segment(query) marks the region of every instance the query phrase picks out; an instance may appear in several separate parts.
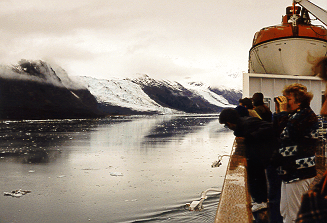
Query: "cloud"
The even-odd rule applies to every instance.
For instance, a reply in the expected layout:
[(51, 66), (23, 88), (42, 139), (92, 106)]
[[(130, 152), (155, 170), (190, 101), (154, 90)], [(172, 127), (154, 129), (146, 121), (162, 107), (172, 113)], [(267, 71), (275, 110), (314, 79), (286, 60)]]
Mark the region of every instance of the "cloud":
[(12, 4), (5, 2), (0, 2), (0, 25), (5, 33), (6, 32), (25, 35), (37, 34), (50, 35), (64, 35), (71, 34), (81, 29), (89, 29), (93, 30), (98, 29), (122, 28), (131, 20), (135, 19), (133, 13), (130, 13), (124, 9), (122, 4), (111, 5), (110, 1), (75, 1), (77, 0), (64, 1), (60, 0), (56, 1), (23, 1), (17, 0)]
[[(278, 0), (274, 2), (256, 0), (244, 1), (236, 1), (222, 0), (218, 1), (206, 0), (202, 1), (194, 0), (86, 0), (24, 0), (6, 1), (2, 0), (0, 4), (0, 32), (1, 36), (0, 51), (0, 63), (11, 62), (16, 62), (23, 58), (32, 60), (47, 59), (54, 61), (65, 69), (71, 75), (84, 75), (103, 78), (109, 78), (113, 76), (128, 76), (137, 73), (145, 73), (155, 77), (173, 78), (210, 77), (225, 77), (230, 72), (247, 71), (248, 52), (251, 47), (252, 39), (255, 32), (266, 26), (278, 24), (281, 17), (285, 12), (285, 7), (293, 2), (286, 3), (282, 0)], [(314, 0), (317, 2), (326, 0)]]

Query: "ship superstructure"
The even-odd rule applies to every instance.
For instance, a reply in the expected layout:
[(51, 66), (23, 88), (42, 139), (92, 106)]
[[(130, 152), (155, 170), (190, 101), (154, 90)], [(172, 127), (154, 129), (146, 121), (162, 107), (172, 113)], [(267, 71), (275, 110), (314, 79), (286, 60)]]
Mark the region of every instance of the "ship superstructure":
[[(313, 25), (308, 10), (304, 7), (296, 5), (294, 1), (292, 6), (286, 7), (286, 14), (282, 18), (282, 23), (278, 25), (266, 27), (255, 33), (253, 40), (252, 47), (249, 53), (249, 73), (273, 74), (284, 75), (293, 75), (308, 76), (312, 75), (312, 66), (316, 63), (317, 59), (327, 55), (327, 29), (321, 25)], [(313, 12), (322, 11), (319, 15), (323, 15), (324, 10), (317, 6), (311, 9)], [(320, 16), (323, 23), (327, 23), (326, 21), (323, 21), (324, 17)], [(306, 1), (297, 1), (301, 3)]]
[[(307, 0), (294, 0), (293, 5), (286, 8), (286, 15), (283, 17), (281, 25), (272, 26), (266, 27), (255, 33), (252, 46), (249, 52), (249, 68), (248, 73), (243, 73), (243, 97), (251, 97), (254, 93), (259, 92), (263, 93), (265, 102), (274, 113), (275, 109), (273, 98), (280, 95), (285, 85), (296, 83), (300, 83), (306, 86), (314, 95), (311, 105), (316, 114), (320, 114), (322, 104), (322, 100), (326, 87), (324, 82), (318, 77), (314, 76), (313, 68), (316, 62), (322, 58), (327, 56), (327, 32), (326, 28), (327, 24), (327, 11), (319, 7)], [(246, 171), (247, 165), (244, 146), (241, 140), (236, 138), (232, 150), (220, 200), (215, 219), (215, 223), (243, 222), (248, 223), (253, 222), (253, 218), (251, 210), (251, 198), (248, 192)], [(325, 145), (326, 131), (323, 127), (320, 151), (316, 153), (317, 163), (317, 169), (323, 172), (326, 168), (325, 149)], [(312, 25), (309, 13), (322, 22), (325, 26), (321, 25)], [(318, 174), (317, 181), (322, 176)], [(263, 219), (268, 215), (263, 214)]]

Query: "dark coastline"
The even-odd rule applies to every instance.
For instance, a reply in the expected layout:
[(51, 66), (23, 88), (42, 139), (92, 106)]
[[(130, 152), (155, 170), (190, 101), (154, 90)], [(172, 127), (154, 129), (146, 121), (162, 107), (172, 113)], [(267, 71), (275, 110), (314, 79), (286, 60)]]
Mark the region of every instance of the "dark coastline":
[(85, 118), (91, 118), (104, 117), (104, 114), (97, 109), (97, 102), (94, 96), (86, 89), (73, 89), (71, 90), (63, 86), (57, 86), (50, 84), (37, 81), (23, 80), (0, 78), (0, 119), (5, 120), (41, 119)]

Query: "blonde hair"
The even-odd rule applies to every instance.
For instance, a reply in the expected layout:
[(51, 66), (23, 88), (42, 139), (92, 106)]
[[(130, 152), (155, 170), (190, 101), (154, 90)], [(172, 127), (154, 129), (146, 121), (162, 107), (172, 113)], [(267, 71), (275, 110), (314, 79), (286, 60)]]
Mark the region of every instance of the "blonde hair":
[(285, 95), (289, 95), (291, 94), (294, 96), (295, 100), (296, 103), (300, 103), (300, 107), (302, 108), (309, 107), (310, 105), (310, 103), (313, 97), (313, 95), (312, 93), (307, 91), (307, 87), (301, 84), (297, 83), (293, 83), (293, 84), (286, 86), (285, 87), (282, 92), (284, 96)]

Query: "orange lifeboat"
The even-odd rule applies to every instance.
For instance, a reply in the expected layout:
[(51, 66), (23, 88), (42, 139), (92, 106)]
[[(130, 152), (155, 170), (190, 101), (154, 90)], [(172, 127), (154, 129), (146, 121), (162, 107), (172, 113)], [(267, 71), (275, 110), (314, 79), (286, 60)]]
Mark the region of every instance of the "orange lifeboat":
[(286, 15), (283, 17), (281, 25), (266, 27), (255, 33), (252, 46), (249, 53), (249, 73), (277, 74), (288, 75), (312, 75), (312, 67), (317, 59), (323, 56), (327, 56), (327, 30), (325, 27), (311, 24), (311, 20), (308, 11), (304, 8), (294, 5), (286, 8)]

